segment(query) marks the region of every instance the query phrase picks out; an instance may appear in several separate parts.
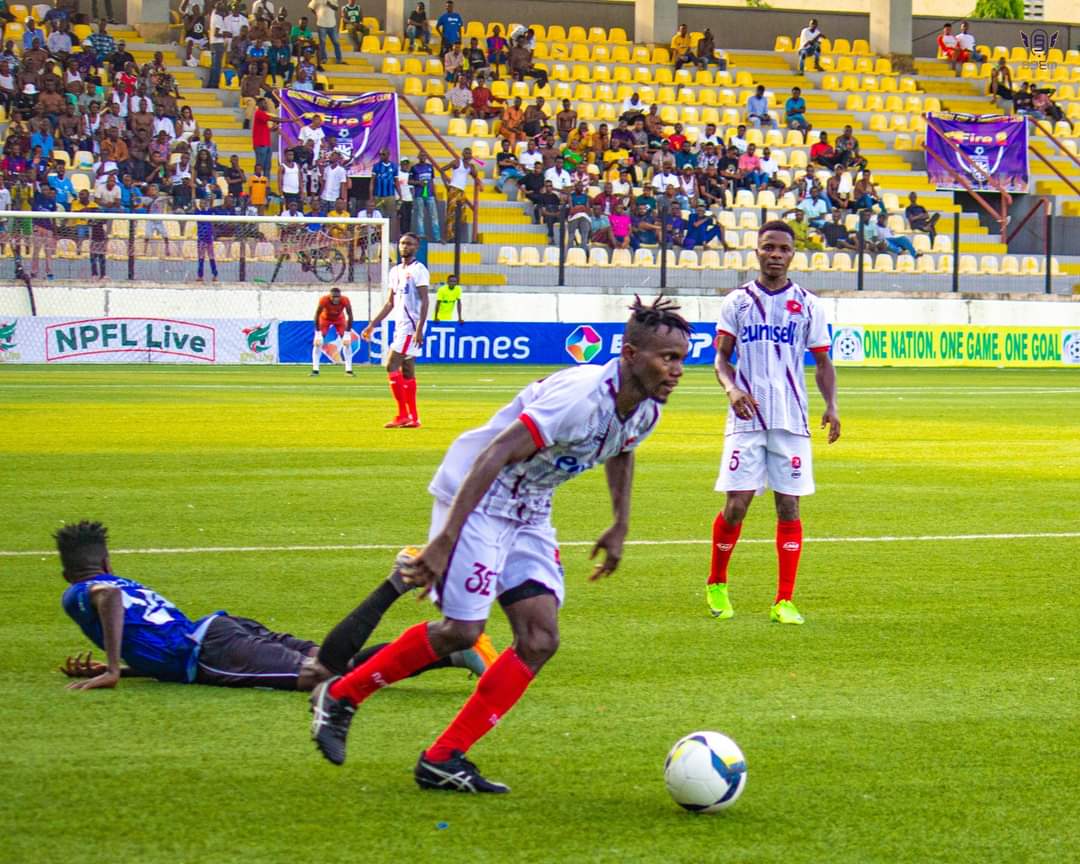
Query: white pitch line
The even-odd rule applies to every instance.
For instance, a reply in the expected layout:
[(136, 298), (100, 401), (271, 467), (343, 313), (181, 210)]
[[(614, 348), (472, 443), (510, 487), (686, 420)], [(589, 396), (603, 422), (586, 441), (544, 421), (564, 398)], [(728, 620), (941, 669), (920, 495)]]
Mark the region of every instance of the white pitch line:
[[(161, 555), (300, 552), (358, 551), (399, 551), (403, 544), (330, 544), (326, 545), (310, 545), (159, 548), (110, 549), (112, 554)], [(887, 543), (910, 542), (947, 542), (989, 540), (1060, 539), (1080, 538), (1080, 532), (1038, 532), (1034, 533), (997, 533), (979, 534), (845, 537), (827, 537), (805, 538), (804, 543)], [(627, 540), (625, 546), (669, 546), (708, 545), (708, 538), (691, 539), (645, 540)], [(0, 558), (51, 556), (55, 550), (0, 550)], [(592, 547), (594, 540), (577, 540), (559, 543), (563, 547)], [(740, 544), (774, 544), (775, 540), (771, 538), (739, 540)]]

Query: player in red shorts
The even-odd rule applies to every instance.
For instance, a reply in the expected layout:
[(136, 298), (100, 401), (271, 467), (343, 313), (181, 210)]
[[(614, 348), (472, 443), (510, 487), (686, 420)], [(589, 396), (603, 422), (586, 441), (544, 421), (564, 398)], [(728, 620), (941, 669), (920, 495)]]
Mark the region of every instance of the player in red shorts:
[(334, 286), (329, 293), (320, 298), (314, 317), (314, 325), (315, 329), (312, 352), (312, 375), (318, 375), (324, 339), (331, 327), (335, 328), (341, 343), (341, 350), (347, 375), (353, 375), (352, 364), (352, 344), (354, 336), (352, 332), (353, 318), (350, 300), (342, 294), (339, 288)]

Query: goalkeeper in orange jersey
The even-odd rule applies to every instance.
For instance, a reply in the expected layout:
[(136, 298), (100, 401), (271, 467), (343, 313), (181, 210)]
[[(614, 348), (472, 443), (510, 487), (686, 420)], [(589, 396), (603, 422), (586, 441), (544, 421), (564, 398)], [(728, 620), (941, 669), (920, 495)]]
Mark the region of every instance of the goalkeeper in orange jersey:
[(346, 375), (352, 376), (352, 346), (355, 336), (352, 331), (353, 317), (350, 300), (341, 293), (339, 288), (335, 286), (325, 295), (320, 298), (314, 317), (314, 331), (312, 354), (312, 375), (316, 377), (319, 373), (320, 360), (326, 335), (331, 327), (335, 329), (339, 337), (340, 349), (344, 362)]

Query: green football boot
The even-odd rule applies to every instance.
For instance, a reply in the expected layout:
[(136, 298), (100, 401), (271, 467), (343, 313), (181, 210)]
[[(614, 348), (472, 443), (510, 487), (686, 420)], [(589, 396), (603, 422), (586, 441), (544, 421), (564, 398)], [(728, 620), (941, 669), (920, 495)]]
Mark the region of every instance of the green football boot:
[(707, 584), (706, 593), (707, 603), (712, 617), (723, 620), (732, 618), (735, 613), (728, 594), (728, 585), (724, 583)]
[(804, 619), (791, 600), (782, 600), (772, 606), (770, 612), (770, 621), (775, 623), (801, 625), (804, 623)]

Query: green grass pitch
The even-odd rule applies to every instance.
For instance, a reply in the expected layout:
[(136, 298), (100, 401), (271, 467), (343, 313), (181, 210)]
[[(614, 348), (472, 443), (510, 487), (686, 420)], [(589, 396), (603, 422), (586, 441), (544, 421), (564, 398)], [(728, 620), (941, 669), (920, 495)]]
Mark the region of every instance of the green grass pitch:
[[(410, 773), (418, 753), (453, 716), (474, 685), (458, 669), (433, 673), (378, 693), (356, 715), (346, 767), (335, 769), (317, 755), (309, 739), (304, 695), (123, 681), (117, 691), (67, 692), (57, 664), (88, 644), (58, 606), (63, 584), (49, 535), (62, 521), (94, 516), (110, 525), (114, 549), (262, 546), (401, 545), (426, 537), (429, 478), (452, 437), (480, 423), (543, 369), (519, 367), (422, 367), (419, 393), (423, 430), (383, 431), (392, 407), (382, 371), (364, 367), (349, 381), (334, 367), (310, 381), (304, 369), (0, 368), (1, 552), (43, 550), (41, 555), (0, 556), (2, 862), (341, 862), (464, 861), (593, 862), (1061, 862), (1075, 856), (1080, 795), (1075, 755), (1078, 713), (1080, 378), (1070, 371), (839, 370), (843, 439), (829, 448), (815, 435), (817, 494), (803, 503), (806, 545), (796, 597), (808, 625), (787, 629), (767, 622), (776, 577), (771, 500), (756, 501), (732, 563), (735, 619), (718, 624), (706, 615), (703, 594), (710, 525), (722, 498), (712, 491), (722, 445), (723, 402), (708, 369), (689, 370), (654, 436), (639, 451), (630, 539), (693, 543), (630, 546), (618, 574), (602, 584), (588, 584), (587, 546), (609, 522), (602, 471), (571, 482), (556, 497), (556, 517), (569, 584), (560, 651), (504, 723), (472, 750), (482, 770), (514, 788), (498, 800), (417, 791)], [(115, 553), (114, 570), (156, 588), (193, 616), (223, 608), (317, 640), (386, 573), (392, 551)], [(661, 779), (664, 755), (677, 737), (700, 728), (723, 731), (741, 744), (750, 766), (746, 791), (734, 808), (715, 817), (686, 814), (670, 802)], [(389, 639), (433, 609), (404, 597), (376, 634)], [(495, 611), (490, 632), (500, 648), (508, 641), (505, 620)], [(881, 538), (921, 538), (883, 542), (814, 542), (813, 538)], [(979, 534), (1026, 535), (1012, 539), (960, 539)]]

